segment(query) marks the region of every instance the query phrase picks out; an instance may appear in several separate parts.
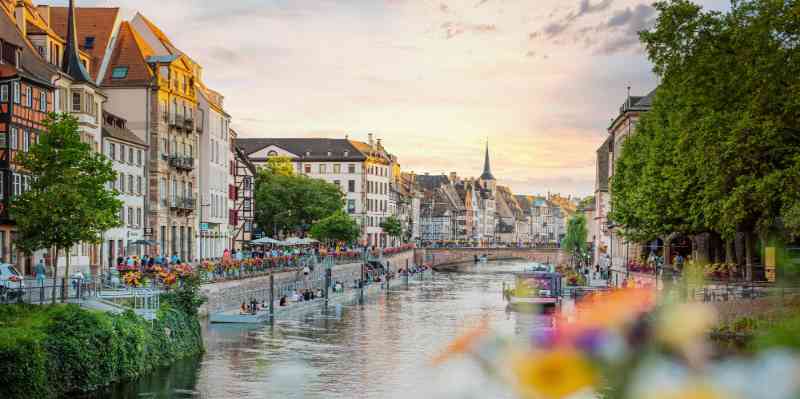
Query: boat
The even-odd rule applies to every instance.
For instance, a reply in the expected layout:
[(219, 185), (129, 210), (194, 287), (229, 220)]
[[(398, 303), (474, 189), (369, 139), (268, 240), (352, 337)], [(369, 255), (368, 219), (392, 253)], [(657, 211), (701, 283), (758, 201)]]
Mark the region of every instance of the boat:
[(488, 256), (484, 254), (479, 256), (477, 255), (474, 256), (474, 259), (475, 263), (486, 263), (488, 260)]
[(515, 274), (515, 286), (505, 293), (509, 301), (508, 307), (513, 310), (523, 311), (528, 310), (532, 311), (558, 307), (561, 303), (561, 274), (548, 271), (523, 271)]

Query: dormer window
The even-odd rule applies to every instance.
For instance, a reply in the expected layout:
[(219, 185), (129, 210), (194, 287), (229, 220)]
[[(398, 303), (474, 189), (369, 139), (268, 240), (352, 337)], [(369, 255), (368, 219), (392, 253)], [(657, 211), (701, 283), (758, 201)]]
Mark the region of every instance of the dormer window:
[(327, 151), (327, 156), (330, 156), (328, 157), (332, 156), (332, 152), (331, 151)]
[(272, 150), (270, 150), (267, 155), (269, 157), (273, 156), (277, 156), (279, 154), (276, 151)]
[(112, 69), (112, 74), (111, 78), (114, 79), (124, 79), (127, 77), (128, 71), (128, 67), (126, 66), (117, 66)]
[(86, 36), (84, 42), (84, 46), (82, 46), (86, 49), (92, 49), (94, 48), (95, 38), (94, 36)]
[(17, 50), (15, 53), (15, 67), (19, 68), (21, 64), (21, 50)]
[(345, 156), (343, 157), (348, 157), (349, 155), (349, 151), (344, 151), (343, 155)]
[(310, 151), (306, 151), (305, 154), (306, 157), (311, 156), (311, 152)]

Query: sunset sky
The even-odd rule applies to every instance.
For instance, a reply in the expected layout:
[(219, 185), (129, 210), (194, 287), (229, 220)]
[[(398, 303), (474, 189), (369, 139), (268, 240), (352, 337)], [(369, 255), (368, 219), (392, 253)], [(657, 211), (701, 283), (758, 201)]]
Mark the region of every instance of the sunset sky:
[[(242, 137), (349, 137), (366, 140), (369, 131), (382, 139), (387, 149), (398, 156), (405, 171), (439, 173), (455, 171), (464, 176), (479, 176), (485, 142), (489, 141), (494, 176), (518, 193), (558, 192), (584, 195), (593, 192), (596, 147), (603, 141), (610, 118), (615, 116), (630, 84), (632, 95), (643, 95), (657, 84), (635, 34), (657, 16), (647, 2), (636, 0), (247, 0), (77, 0), (79, 6), (100, 5), (121, 6), (128, 17), (138, 10), (158, 25), (180, 49), (204, 66), (204, 79), (210, 87), (223, 93), (236, 129)], [(713, 8), (725, 7), (725, 0), (703, 2)], [(39, 3), (66, 4), (65, 0), (52, 0)]]

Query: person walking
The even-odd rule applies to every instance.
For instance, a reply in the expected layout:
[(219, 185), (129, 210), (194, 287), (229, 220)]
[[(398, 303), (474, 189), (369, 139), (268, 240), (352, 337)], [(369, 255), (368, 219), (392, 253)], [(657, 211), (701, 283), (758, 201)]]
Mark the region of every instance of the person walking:
[(38, 262), (35, 267), (35, 276), (37, 283), (41, 286), (45, 285), (44, 284), (45, 279), (46, 275), (46, 270), (43, 259), (40, 258)]

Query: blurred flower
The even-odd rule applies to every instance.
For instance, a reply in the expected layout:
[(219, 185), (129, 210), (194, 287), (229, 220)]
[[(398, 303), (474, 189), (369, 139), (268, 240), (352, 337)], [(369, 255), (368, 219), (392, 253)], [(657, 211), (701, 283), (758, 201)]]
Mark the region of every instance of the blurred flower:
[(447, 360), (454, 355), (466, 353), (472, 351), (475, 347), (478, 341), (488, 333), (488, 322), (485, 318), (481, 320), (478, 326), (469, 330), (451, 342), (444, 351), (433, 359), (432, 363), (436, 365), (440, 364)]
[(800, 388), (800, 362), (791, 352), (783, 350), (772, 350), (759, 354), (752, 360), (728, 360), (716, 365), (710, 373), (709, 379), (712, 384), (719, 389), (725, 389), (740, 398), (781, 399), (796, 398)]
[(515, 358), (512, 363), (512, 367), (518, 391), (523, 398), (538, 399), (559, 399), (564, 398), (584, 390), (592, 388), (598, 379), (598, 373), (584, 356), (577, 350), (565, 348), (559, 348), (552, 351), (540, 352), (533, 352)]
[(693, 366), (701, 366), (706, 360), (711, 350), (705, 338), (705, 334), (716, 323), (716, 314), (713, 308), (709, 305), (694, 303), (687, 303), (667, 307), (659, 316), (656, 327), (656, 338), (662, 342), (681, 352)]

